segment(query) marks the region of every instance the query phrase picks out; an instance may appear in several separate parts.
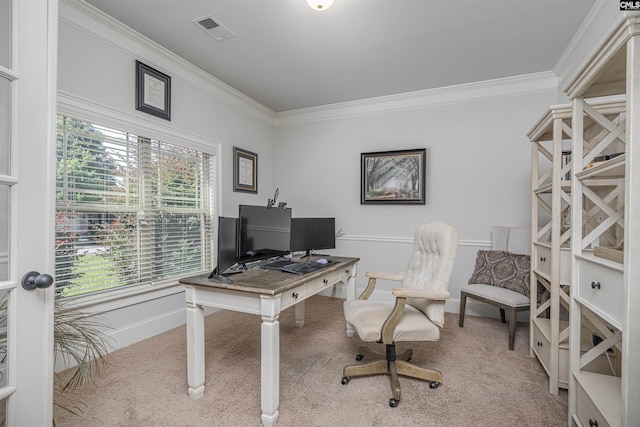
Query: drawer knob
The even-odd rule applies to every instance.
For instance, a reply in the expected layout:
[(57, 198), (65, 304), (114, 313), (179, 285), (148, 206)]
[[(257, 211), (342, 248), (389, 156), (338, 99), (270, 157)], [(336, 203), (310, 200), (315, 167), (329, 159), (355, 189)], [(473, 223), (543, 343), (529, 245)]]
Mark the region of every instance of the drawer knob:
[(350, 270), (348, 269), (344, 271), (346, 272), (345, 273), (348, 275), (350, 274)]
[(540, 257), (540, 261), (543, 262), (547, 261), (546, 260), (546, 257)]
[(297, 299), (299, 295), (297, 294), (299, 293), (293, 292), (292, 295), (293, 298), (296, 299)]
[(540, 341), (538, 341), (537, 344), (539, 347), (542, 347), (543, 343)]
[(590, 419), (589, 420), (589, 426), (592, 427), (598, 427), (598, 422), (594, 420)]
[(592, 281), (591, 286), (592, 289), (600, 289), (601, 287), (601, 286), (600, 282), (596, 282)]
[(326, 284), (328, 284), (328, 279), (323, 279), (323, 283)]

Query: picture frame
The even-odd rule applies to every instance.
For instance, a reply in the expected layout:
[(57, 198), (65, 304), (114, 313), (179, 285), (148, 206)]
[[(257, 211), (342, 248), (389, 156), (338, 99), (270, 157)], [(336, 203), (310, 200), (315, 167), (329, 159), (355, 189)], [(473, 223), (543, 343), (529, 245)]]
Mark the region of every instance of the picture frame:
[(361, 153), (361, 204), (414, 204), (425, 205), (426, 167), (426, 148), (414, 149), (377, 152)]
[(136, 110), (142, 111), (169, 121), (171, 120), (171, 77), (136, 60)]
[(239, 192), (258, 193), (258, 188), (257, 174), (258, 170), (258, 154), (237, 147), (233, 147), (234, 166), (233, 170), (234, 178), (234, 184), (233, 191)]

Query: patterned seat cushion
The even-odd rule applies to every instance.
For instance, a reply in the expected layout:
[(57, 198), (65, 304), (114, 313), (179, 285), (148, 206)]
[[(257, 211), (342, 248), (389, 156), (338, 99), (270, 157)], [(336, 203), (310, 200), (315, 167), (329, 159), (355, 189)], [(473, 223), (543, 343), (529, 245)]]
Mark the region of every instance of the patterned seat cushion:
[[(523, 254), (517, 254), (505, 251), (497, 250), (479, 250), (476, 259), (475, 269), (467, 284), (483, 284), (496, 286), (520, 293), (528, 297), (530, 294), (530, 275), (531, 259), (529, 255)], [(548, 291), (540, 284), (538, 284), (538, 298), (539, 302), (545, 301), (548, 297)]]

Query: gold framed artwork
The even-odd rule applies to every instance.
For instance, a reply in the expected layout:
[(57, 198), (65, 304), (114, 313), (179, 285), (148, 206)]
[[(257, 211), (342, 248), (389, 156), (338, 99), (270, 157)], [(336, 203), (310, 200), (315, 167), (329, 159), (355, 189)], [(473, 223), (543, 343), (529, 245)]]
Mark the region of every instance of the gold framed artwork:
[(258, 159), (258, 154), (236, 147), (233, 148), (234, 166), (234, 184), (233, 191), (242, 192), (257, 193), (258, 189), (257, 183)]

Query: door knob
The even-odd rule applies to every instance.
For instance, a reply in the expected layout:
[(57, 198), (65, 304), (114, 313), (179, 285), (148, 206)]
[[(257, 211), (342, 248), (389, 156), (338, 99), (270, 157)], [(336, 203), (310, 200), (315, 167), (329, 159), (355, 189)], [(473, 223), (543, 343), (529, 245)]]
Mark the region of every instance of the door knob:
[(35, 271), (32, 271), (24, 275), (22, 279), (22, 285), (24, 289), (29, 290), (33, 290), (37, 288), (43, 289), (48, 287), (52, 285), (54, 281), (53, 277), (48, 274), (41, 274)]

